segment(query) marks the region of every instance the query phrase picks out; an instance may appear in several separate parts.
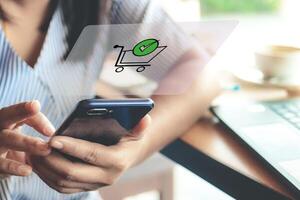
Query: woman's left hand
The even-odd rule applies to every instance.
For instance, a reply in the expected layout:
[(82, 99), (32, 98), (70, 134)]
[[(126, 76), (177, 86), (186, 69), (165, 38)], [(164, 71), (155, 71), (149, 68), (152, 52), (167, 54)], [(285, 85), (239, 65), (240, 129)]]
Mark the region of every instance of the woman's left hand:
[[(149, 124), (151, 120), (150, 116), (146, 115), (136, 127), (131, 135), (125, 137), (116, 145), (110, 146), (106, 146), (96, 143), (64, 136), (54, 136), (50, 142), (50, 146), (58, 150), (59, 151), (53, 151), (49, 156), (43, 157), (33, 155), (28, 157), (28, 162), (32, 165), (33, 169), (44, 182), (57, 191), (63, 193), (74, 193), (95, 190), (104, 186), (111, 185), (129, 168), (135, 164), (141, 155), (143, 143), (143, 137), (142, 133)], [(73, 162), (65, 158), (60, 152), (67, 154), (85, 161), (86, 162)]]

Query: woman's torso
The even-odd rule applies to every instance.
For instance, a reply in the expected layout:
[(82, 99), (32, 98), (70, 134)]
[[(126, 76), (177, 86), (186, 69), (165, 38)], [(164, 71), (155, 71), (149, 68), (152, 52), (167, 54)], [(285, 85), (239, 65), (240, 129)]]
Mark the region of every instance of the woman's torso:
[[(0, 28), (0, 108), (21, 102), (28, 101), (35, 99), (40, 101), (41, 105), (41, 110), (53, 124), (57, 128), (72, 110), (76, 103), (82, 99), (94, 97), (93, 85), (97, 81), (106, 52), (100, 43), (97, 55), (90, 59), (91, 64), (87, 65), (78, 63), (73, 63), (61, 60), (67, 48), (65, 43), (66, 29), (63, 24), (62, 13), (58, 8), (52, 18), (40, 55), (33, 69), (23, 59), (19, 57), (6, 39), (4, 31)], [(11, 177), (0, 181), (0, 200), (39, 200), (78, 199), (92, 200), (100, 198), (97, 192), (68, 195), (61, 194), (51, 189), (35, 174), (28, 177)], [(109, 13), (109, 23), (138, 23), (142, 21), (149, 6), (150, 8), (149, 0), (114, 0)], [(22, 131), (26, 134), (41, 137), (38, 133), (25, 125)], [(160, 18), (166, 16), (156, 8), (156, 13)], [(162, 63), (172, 63), (169, 61)], [(105, 38), (105, 35), (100, 36)]]
[[(13, 48), (7, 40), (4, 31), (0, 28), (0, 92), (1, 96), (0, 101), (0, 108), (21, 102), (28, 101), (35, 99), (40, 101), (41, 105), (41, 110), (49, 119), (53, 123), (55, 127), (59, 126), (78, 101), (85, 98), (89, 98), (93, 96), (92, 86), (92, 82), (97, 80), (97, 76), (89, 77), (85, 76), (90, 69), (78, 63), (61, 62), (62, 55), (65, 50), (64, 39), (66, 33), (63, 25), (61, 13), (57, 10), (54, 15), (52, 20), (42, 49), (39, 57), (33, 69), (23, 60), (16, 54)], [(72, 199), (72, 195), (64, 195), (58, 193), (51, 189), (37, 177), (38, 176), (34, 174), (28, 177), (12, 177), (2, 181), (1, 188), (0, 199), (44, 199), (64, 199), (68, 196), (68, 199)], [(22, 131), (26, 134), (38, 137), (41, 136), (28, 126), (24, 126)], [(96, 71), (101, 70), (99, 65)], [(89, 194), (84, 194), (83, 197)]]

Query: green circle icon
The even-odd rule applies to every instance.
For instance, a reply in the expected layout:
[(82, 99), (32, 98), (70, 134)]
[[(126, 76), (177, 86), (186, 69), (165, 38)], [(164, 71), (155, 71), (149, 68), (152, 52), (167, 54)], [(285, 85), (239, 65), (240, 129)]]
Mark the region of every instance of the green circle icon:
[(133, 49), (133, 53), (134, 55), (139, 57), (146, 56), (154, 52), (159, 46), (159, 41), (155, 39), (148, 39), (144, 40), (135, 45)]

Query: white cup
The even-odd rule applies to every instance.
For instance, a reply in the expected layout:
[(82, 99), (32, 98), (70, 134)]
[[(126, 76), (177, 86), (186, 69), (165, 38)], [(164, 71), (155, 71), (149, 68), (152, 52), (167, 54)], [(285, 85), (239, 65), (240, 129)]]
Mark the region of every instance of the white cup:
[(290, 78), (300, 77), (300, 48), (290, 46), (270, 45), (260, 50), (255, 53), (256, 63), (256, 67), (264, 74), (265, 78), (281, 78), (285, 79)]

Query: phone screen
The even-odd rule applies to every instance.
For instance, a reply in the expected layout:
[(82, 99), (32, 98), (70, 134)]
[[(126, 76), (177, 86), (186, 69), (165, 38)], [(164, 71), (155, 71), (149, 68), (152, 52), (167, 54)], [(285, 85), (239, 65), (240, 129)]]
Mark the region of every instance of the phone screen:
[(116, 119), (103, 117), (94, 116), (92, 117), (86, 117), (78, 118), (74, 118), (67, 128), (58, 135), (68, 136), (93, 142), (99, 143), (105, 145), (113, 145), (117, 143), (125, 135), (129, 134), (129, 130), (125, 129)]

